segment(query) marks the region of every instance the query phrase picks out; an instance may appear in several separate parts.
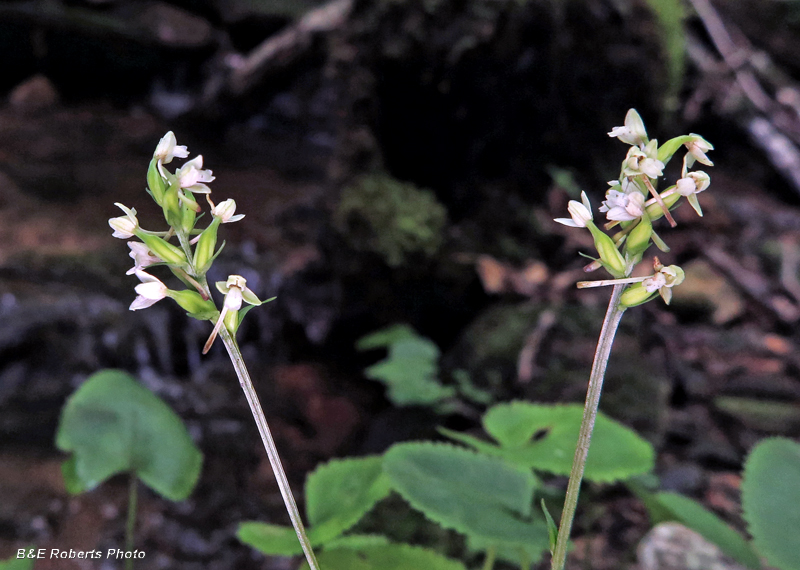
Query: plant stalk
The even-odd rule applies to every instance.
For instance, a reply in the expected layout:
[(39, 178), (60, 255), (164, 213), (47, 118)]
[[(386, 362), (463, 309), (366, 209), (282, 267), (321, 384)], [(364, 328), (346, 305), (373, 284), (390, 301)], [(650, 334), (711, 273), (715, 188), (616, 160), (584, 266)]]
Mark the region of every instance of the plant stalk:
[(618, 284), (613, 287), (612, 294), (602, 327), (595, 354), (589, 382), (583, 417), (562, 513), (556, 545), (552, 555), (551, 570), (564, 570), (567, 547), (576, 508), (592, 434), (598, 410), (604, 377), (615, 334), (625, 309), (619, 306), (620, 297), (626, 285)]
[[(130, 473), (128, 504), (128, 509), (125, 533), (125, 543), (126, 551), (131, 552), (134, 550), (135, 540), (135, 527), (137, 515), (138, 481), (137, 477), (134, 473)], [(133, 570), (133, 557), (126, 557), (125, 564), (125, 570)]]
[(486, 551), (483, 565), (481, 570), (493, 570), (497, 550), (496, 546), (490, 546)]
[(319, 570), (319, 566), (307, 535), (298, 509), (281, 462), (278, 452), (258, 397), (240, 351), (238, 344), (226, 327), (222, 326), (219, 333), (230, 357), (257, 426), (265, 449), (275, 476), (288, 513), (311, 570)]

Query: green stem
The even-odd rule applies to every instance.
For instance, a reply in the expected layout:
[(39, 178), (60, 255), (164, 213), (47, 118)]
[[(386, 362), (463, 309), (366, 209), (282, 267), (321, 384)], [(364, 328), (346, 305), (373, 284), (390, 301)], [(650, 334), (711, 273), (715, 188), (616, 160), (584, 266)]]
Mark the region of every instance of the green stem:
[[(126, 551), (131, 552), (134, 550), (135, 540), (134, 534), (135, 530), (137, 506), (138, 490), (138, 480), (135, 473), (130, 474), (129, 486), (128, 509), (125, 534), (125, 539)], [(126, 558), (125, 565), (125, 570), (133, 570), (133, 556)]]
[(319, 570), (319, 566), (307, 535), (277, 450), (258, 397), (236, 341), (225, 326), (221, 326), (219, 335), (222, 339), (230, 357), (251, 410), (276, 479), (287, 510), (311, 570)]
[(625, 309), (618, 304), (625, 285), (619, 284), (614, 287), (597, 345), (588, 388), (583, 417), (567, 490), (555, 549), (552, 557), (551, 570), (563, 570), (566, 560), (566, 551), (577, 504), (580, 487), (588, 454), (592, 433), (597, 415), (604, 377), (615, 334)]
[(520, 548), (520, 564), (521, 570), (530, 570), (531, 564), (530, 557), (527, 552), (524, 548)]
[(483, 567), (482, 565), (482, 570), (491, 570), (493, 569), (496, 556), (496, 552), (497, 550), (496, 546), (490, 546), (486, 551), (484, 562)]

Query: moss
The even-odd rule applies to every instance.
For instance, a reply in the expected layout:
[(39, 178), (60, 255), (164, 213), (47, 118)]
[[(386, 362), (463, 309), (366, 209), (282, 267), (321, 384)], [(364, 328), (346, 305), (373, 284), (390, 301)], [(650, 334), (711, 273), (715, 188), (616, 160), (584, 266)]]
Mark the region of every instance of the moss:
[(443, 240), (443, 231), (446, 221), (446, 210), (431, 191), (418, 188), (412, 184), (402, 182), (384, 174), (363, 176), (352, 185), (344, 189), (335, 216), (335, 223), (352, 247), (361, 251), (370, 251), (380, 254), (391, 267), (401, 266), (408, 261), (409, 256), (420, 254), (430, 257), (437, 252)]

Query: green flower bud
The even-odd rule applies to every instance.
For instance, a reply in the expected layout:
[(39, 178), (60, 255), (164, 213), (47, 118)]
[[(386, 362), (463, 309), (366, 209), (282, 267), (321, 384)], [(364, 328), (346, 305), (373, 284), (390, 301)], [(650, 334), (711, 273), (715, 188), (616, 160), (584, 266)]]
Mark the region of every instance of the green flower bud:
[(600, 230), (592, 221), (587, 221), (586, 226), (591, 232), (594, 239), (595, 246), (597, 250), (602, 264), (614, 277), (620, 278), (625, 277), (626, 269), (626, 264), (624, 259), (617, 247), (612, 238)]
[(185, 290), (179, 291), (169, 290), (166, 295), (174, 300), (185, 310), (192, 316), (199, 315), (199, 317), (194, 317), (206, 319), (211, 318), (218, 313), (214, 304), (210, 299), (204, 300), (202, 296), (195, 291), (189, 290)]
[(158, 236), (146, 233), (140, 230), (136, 232), (136, 236), (144, 242), (152, 253), (168, 264), (183, 266), (188, 262), (183, 251), (179, 248), (175, 246)]
[[(657, 202), (650, 205), (646, 208), (646, 213), (652, 221), (657, 220), (664, 216), (664, 212), (661, 206)], [(681, 196), (679, 193), (676, 192), (663, 198), (664, 205), (665, 204), (669, 210), (677, 203)]]
[(209, 225), (201, 234), (195, 248), (193, 263), (196, 271), (200, 274), (206, 273), (213, 259), (217, 240), (217, 234), (218, 228), (221, 222), (221, 218), (215, 217)]
[(194, 228), (197, 212), (191, 208), (183, 205), (182, 211), (182, 215), (181, 226), (185, 233), (189, 233)]
[(239, 312), (235, 310), (231, 310), (226, 313), (224, 317), (224, 324), (230, 333), (235, 335), (236, 331), (238, 327)]
[(164, 213), (165, 219), (170, 226), (174, 228), (182, 228), (182, 223), (183, 219), (181, 206), (178, 193), (180, 188), (178, 180), (171, 183), (165, 192), (163, 196), (161, 205)]
[(640, 222), (629, 232), (626, 244), (626, 252), (633, 257), (641, 254), (649, 247), (651, 238), (653, 232), (652, 223), (648, 215), (645, 212), (640, 219)]
[(162, 200), (166, 189), (166, 185), (158, 169), (158, 158), (153, 158), (150, 163), (147, 175), (147, 181), (150, 192), (153, 198), (157, 204), (161, 205)]
[(657, 291), (650, 292), (640, 282), (631, 285), (623, 292), (620, 298), (620, 305), (626, 308), (640, 305), (651, 300), (658, 295)]

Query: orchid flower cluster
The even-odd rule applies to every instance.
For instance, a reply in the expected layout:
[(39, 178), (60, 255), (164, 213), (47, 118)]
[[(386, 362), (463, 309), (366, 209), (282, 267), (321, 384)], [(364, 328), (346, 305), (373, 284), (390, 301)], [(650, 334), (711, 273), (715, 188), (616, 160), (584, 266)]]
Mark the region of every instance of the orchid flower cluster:
[[(622, 294), (620, 304), (624, 307), (639, 305), (653, 299), (659, 293), (667, 304), (671, 299), (673, 287), (684, 280), (684, 271), (676, 265), (663, 266), (655, 256), (652, 275), (644, 277), (630, 277), (634, 269), (652, 242), (662, 251), (667, 252), (669, 248), (653, 229), (653, 222), (664, 216), (673, 227), (677, 224), (670, 213), (684, 196), (699, 216), (703, 215), (696, 195), (710, 187), (710, 176), (701, 170), (690, 171), (696, 162), (710, 166), (714, 166), (705, 153), (714, 147), (701, 136), (693, 134), (676, 137), (659, 146), (657, 139), (649, 139), (642, 120), (636, 110), (629, 109), (623, 126), (616, 127), (607, 134), (631, 146), (622, 164), (619, 178), (608, 183), (610, 187), (599, 210), (607, 215), (605, 229), (620, 228), (614, 236), (608, 235), (595, 224), (590, 203), (584, 191), (581, 202), (571, 200), (567, 206), (571, 218), (557, 218), (556, 222), (573, 227), (587, 228), (591, 232), (599, 257), (586, 267), (587, 272), (604, 267), (615, 279), (577, 283), (580, 288), (620, 284), (630, 284)], [(680, 179), (660, 193), (656, 187), (666, 165), (682, 146), (686, 149)]]
[[(142, 241), (127, 241), (134, 265), (126, 274), (135, 274), (141, 283), (135, 287), (137, 296), (130, 306), (131, 311), (147, 308), (166, 297), (173, 299), (195, 319), (217, 321), (203, 352), (208, 352), (222, 325), (234, 335), (248, 309), (263, 303), (246, 285), (246, 279), (233, 274), (225, 281), (217, 282), (216, 287), (225, 297), (222, 310), (218, 311), (211, 296), (205, 275), (225, 244), (216, 249), (218, 228), (221, 224), (232, 223), (243, 219), (243, 214), (235, 214), (236, 202), (230, 198), (215, 205), (210, 198), (211, 189), (207, 185), (215, 179), (211, 170), (203, 169), (203, 159), (200, 154), (172, 172), (165, 167), (175, 158), (187, 158), (189, 153), (186, 146), (178, 145), (174, 133), (168, 132), (159, 142), (149, 166), (147, 175), (148, 193), (161, 208), (169, 229), (165, 231), (149, 231), (140, 226), (135, 209), (116, 203), (125, 215), (109, 219), (114, 237), (126, 240), (135, 237)], [(160, 280), (144, 270), (157, 265), (165, 265), (187, 288), (182, 290), (171, 290)], [(211, 221), (205, 229), (197, 229), (201, 208), (195, 195), (204, 195), (210, 207)], [(251, 306), (242, 310), (243, 301)], [(170, 242), (175, 237), (177, 244)]]

